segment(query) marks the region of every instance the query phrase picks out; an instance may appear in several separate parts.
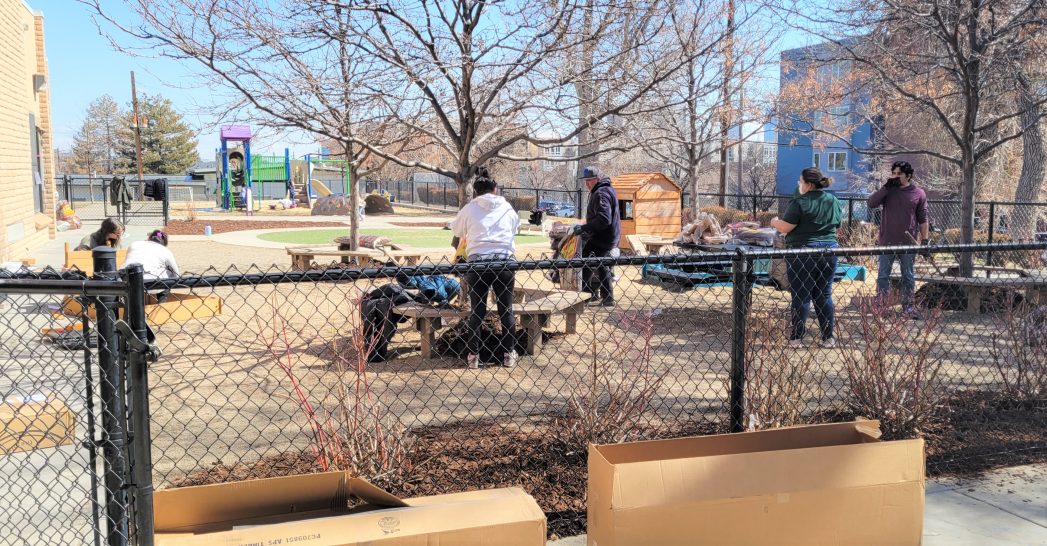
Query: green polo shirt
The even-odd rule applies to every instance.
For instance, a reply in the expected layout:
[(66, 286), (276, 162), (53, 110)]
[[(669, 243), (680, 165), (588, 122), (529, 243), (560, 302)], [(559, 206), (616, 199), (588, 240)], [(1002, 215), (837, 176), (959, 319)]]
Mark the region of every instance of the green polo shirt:
[(802, 247), (812, 242), (833, 242), (837, 240), (836, 231), (842, 220), (842, 210), (839, 200), (832, 194), (823, 190), (812, 190), (803, 195), (796, 195), (790, 202), (781, 219), (786, 222), (796, 226), (785, 238), (786, 245), (791, 248)]

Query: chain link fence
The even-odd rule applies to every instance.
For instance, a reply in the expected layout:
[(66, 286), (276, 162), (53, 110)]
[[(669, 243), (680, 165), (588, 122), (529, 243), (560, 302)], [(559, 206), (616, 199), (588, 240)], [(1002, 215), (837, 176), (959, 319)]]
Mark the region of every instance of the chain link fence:
[[(56, 177), (56, 187), (60, 200), (68, 201), (79, 220), (86, 222), (95, 222), (111, 217), (119, 219), (127, 225), (166, 225), (170, 215), (170, 203), (172, 199), (182, 202), (195, 200), (190, 190), (168, 183), (181, 177), (172, 178), (168, 175), (145, 175), (141, 188), (137, 177), (130, 175), (114, 175), (126, 177), (127, 188), (130, 193), (130, 200), (125, 202), (114, 199), (111, 190), (113, 175), (66, 175)], [(202, 196), (195, 197), (204, 203)]]
[[(888, 437), (925, 437), (930, 474), (962, 473), (1047, 459), (1047, 277), (1041, 257), (1047, 243), (1015, 244), (789, 250), (681, 244), (652, 255), (638, 248), (633, 255), (564, 259), (547, 255), (455, 264), (443, 261), (400, 268), (391, 256), (361, 269), (335, 262), (290, 272), (278, 267), (215, 271), (141, 283), (129, 277), (93, 288), (119, 294), (132, 327), (139, 310), (163, 354), (142, 378), (144, 351), (121, 339), (145, 339), (144, 325), (130, 338), (114, 331), (122, 373), (114, 376), (98, 349), (60, 350), (39, 336), (43, 323), (82, 320), (51, 309), (37, 317), (22, 307), (60, 302), (64, 297), (39, 278), (30, 289), (0, 279), (0, 293), (18, 287), (19, 307), (5, 309), (4, 339), (13, 352), (3, 374), (10, 393), (57, 392), (81, 422), (93, 415), (95, 430), (133, 431), (131, 445), (100, 452), (78, 425), (75, 444), (20, 456), (38, 461), (30, 470), (7, 464), (8, 487), (0, 492), (12, 537), (40, 531), (42, 541), (88, 543), (92, 528), (108, 530), (114, 495), (103, 505), (92, 495), (123, 491), (130, 497), (124, 521), (133, 542), (151, 490), (336, 469), (350, 469), (399, 495), (411, 496), (516, 484), (534, 495), (548, 515), (550, 532), (562, 536), (585, 531), (586, 444), (717, 433), (867, 417), (880, 419)], [(85, 372), (101, 368), (100, 377), (127, 378), (121, 420), (89, 408)]]

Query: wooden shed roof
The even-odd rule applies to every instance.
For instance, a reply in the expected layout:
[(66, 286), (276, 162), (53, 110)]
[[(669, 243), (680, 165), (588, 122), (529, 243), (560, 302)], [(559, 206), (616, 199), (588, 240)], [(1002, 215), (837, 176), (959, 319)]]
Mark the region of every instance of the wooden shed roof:
[(668, 182), (679, 191), (682, 191), (679, 185), (673, 180), (661, 173), (655, 172), (650, 172), (646, 173), (627, 173), (611, 178), (612, 186), (615, 190), (619, 190), (627, 192), (635, 192), (651, 181), (656, 179), (660, 179)]

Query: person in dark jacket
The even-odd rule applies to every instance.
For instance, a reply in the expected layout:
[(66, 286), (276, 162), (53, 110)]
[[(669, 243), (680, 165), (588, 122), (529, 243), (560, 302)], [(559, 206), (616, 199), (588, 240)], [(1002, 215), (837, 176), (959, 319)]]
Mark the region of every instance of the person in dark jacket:
[[(869, 209), (883, 208), (879, 231), (878, 244), (882, 246), (911, 245), (927, 244), (929, 233), (928, 199), (926, 193), (913, 182), (914, 170), (908, 162), (898, 160), (891, 165), (891, 177), (885, 185), (868, 197), (867, 202)], [(904, 316), (917, 320), (921, 316), (915, 306), (915, 253), (901, 254), (886, 254), (879, 256), (877, 283), (877, 297), (880, 302), (886, 302), (891, 283), (890, 278), (894, 261), (899, 261), (902, 280), (901, 296)]]
[[(574, 227), (575, 233), (583, 238), (582, 252), (584, 257), (605, 257), (618, 255), (618, 246), (621, 235), (621, 222), (617, 196), (609, 178), (596, 167), (588, 166), (583, 169), (582, 178), (590, 192), (586, 215), (586, 223)], [(591, 293), (590, 303), (606, 306), (615, 306), (613, 291), (613, 272), (610, 266), (583, 267), (583, 291)], [(594, 286), (593, 275), (598, 279), (598, 285)]]

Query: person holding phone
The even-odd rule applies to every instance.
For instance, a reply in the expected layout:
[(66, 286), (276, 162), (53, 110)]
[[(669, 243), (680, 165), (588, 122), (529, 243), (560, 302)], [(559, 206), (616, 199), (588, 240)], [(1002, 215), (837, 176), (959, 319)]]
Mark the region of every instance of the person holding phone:
[[(878, 245), (891, 246), (926, 244), (929, 238), (929, 219), (926, 193), (913, 182), (914, 169), (907, 161), (895, 161), (891, 167), (891, 176), (883, 186), (867, 198), (868, 209), (882, 208)], [(890, 277), (894, 262), (898, 260), (902, 278), (901, 296), (904, 316), (916, 320), (921, 318), (915, 307), (915, 253), (899, 253), (879, 255), (877, 282), (877, 301), (885, 305), (890, 288)]]

